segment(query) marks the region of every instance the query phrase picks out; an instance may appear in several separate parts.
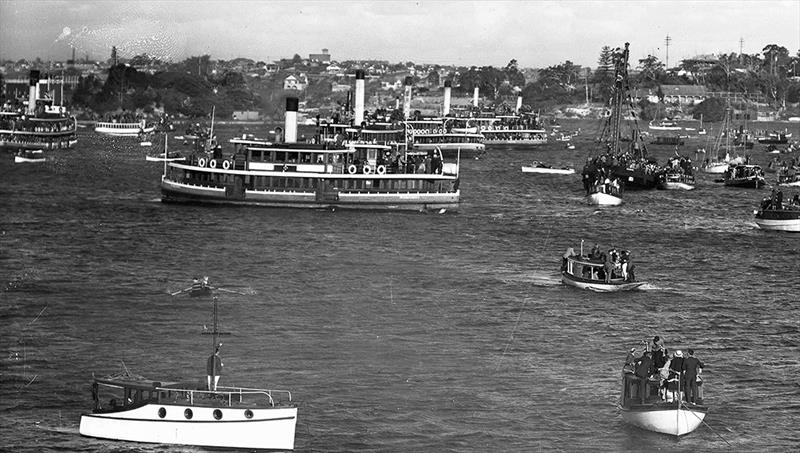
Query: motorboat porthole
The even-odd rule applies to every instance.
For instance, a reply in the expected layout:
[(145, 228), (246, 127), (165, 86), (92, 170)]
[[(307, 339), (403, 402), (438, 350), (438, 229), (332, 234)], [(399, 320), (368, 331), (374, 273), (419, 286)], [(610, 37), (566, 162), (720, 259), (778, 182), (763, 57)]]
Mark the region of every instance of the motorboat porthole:
[(163, 407), (161, 407), (158, 412), (158, 416), (163, 419), (166, 415), (166, 409)]
[(192, 419), (193, 415), (193, 411), (189, 408), (188, 408), (184, 410), (184, 415), (186, 419)]
[(213, 413), (213, 415), (216, 420), (220, 420), (222, 417), (222, 411), (219, 409), (215, 409)]
[(248, 409), (246, 410), (245, 410), (244, 414), (247, 419), (252, 419), (253, 415), (253, 414), (252, 410)]

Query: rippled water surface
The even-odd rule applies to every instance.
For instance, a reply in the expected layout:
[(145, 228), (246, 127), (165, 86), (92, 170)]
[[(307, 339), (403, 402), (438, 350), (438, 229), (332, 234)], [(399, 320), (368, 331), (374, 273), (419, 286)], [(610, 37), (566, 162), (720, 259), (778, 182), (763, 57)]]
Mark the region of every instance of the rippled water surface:
[[(143, 161), (147, 149), (132, 141), (83, 134), (77, 149), (59, 154), (43, 165), (14, 165), (7, 153), (0, 164), (0, 448), (10, 451), (193, 451), (201, 449), (101, 441), (78, 435), (79, 416), (91, 408), (90, 377), (129, 370), (153, 378), (203, 378), (209, 339), (199, 334), (210, 321), (210, 301), (169, 296), (199, 275), (209, 275), (219, 286), (242, 289), (250, 295), (223, 294), (221, 301), (222, 328), (231, 332), (222, 345), (226, 384), (291, 389), (299, 405), (296, 445), (298, 451), (788, 451), (800, 448), (796, 434), (800, 411), (800, 236), (758, 231), (751, 213), (768, 191), (727, 188), (702, 175), (695, 191), (628, 192), (622, 207), (598, 209), (585, 204), (579, 176), (522, 175), (519, 167), (535, 159), (580, 167), (590, 152), (590, 125), (585, 124), (576, 150), (566, 151), (559, 142), (535, 149), (490, 149), (484, 158), (462, 160), (462, 208), (455, 213), (389, 213), (163, 205), (159, 200), (160, 164)], [(707, 425), (680, 440), (626, 426), (616, 408), (625, 350), (658, 333), (670, 348), (694, 348), (705, 363)], [(563, 286), (558, 275), (561, 253), (581, 242), (630, 249), (645, 290), (623, 294), (597, 294)], [(770, 157), (757, 147), (753, 160), (764, 165)], [(650, 147), (662, 162), (673, 149)], [(242, 132), (231, 126), (222, 132), (232, 135)]]

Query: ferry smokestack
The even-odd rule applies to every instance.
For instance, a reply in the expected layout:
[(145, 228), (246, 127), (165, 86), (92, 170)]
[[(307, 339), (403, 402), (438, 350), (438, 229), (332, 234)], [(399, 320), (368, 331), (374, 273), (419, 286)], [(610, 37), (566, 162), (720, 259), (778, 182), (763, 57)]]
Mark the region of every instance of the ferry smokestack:
[(407, 76), (404, 81), (404, 90), (405, 88), (404, 95), (404, 116), (407, 120), (411, 115), (411, 97), (413, 78), (409, 76)]
[(294, 97), (287, 97), (286, 102), (285, 122), (284, 133), (284, 143), (296, 143), (297, 139), (297, 126), (298, 98)]
[(365, 90), (364, 70), (358, 69), (355, 74), (355, 96), (354, 119), (354, 126), (360, 126), (364, 121), (364, 112)]
[(517, 98), (517, 101), (515, 111), (517, 113), (519, 113), (521, 109), (522, 105), (522, 97), (520, 94)]
[(29, 100), (28, 104), (27, 113), (31, 115), (35, 113), (36, 104), (36, 100), (38, 97), (38, 86), (40, 78), (40, 71), (36, 70), (31, 70), (29, 74)]
[(473, 105), (474, 107), (478, 107), (479, 93), (479, 87), (476, 86), (474, 89), (473, 100)]
[(447, 116), (450, 112), (451, 96), (451, 88), (452, 82), (448, 80), (444, 82), (444, 93), (443, 116)]

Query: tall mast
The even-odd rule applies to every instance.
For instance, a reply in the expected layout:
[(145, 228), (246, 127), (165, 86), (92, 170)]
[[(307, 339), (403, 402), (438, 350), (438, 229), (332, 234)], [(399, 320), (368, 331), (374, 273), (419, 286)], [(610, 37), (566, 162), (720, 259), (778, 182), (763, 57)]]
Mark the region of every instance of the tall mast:
[(627, 78), (627, 68), (629, 53), (629, 43), (626, 42), (622, 57), (617, 59), (615, 67), (615, 80), (611, 123), (612, 145), (612, 152), (615, 154), (619, 153), (619, 148), (621, 128), (621, 110), (625, 94), (625, 85)]

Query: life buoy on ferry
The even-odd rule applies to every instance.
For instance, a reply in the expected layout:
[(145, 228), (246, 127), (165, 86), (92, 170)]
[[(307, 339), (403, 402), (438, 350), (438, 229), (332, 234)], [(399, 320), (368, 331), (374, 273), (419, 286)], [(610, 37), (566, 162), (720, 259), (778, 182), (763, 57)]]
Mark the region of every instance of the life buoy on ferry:
[(202, 157), (200, 158), (199, 158), (197, 162), (198, 162), (198, 166), (203, 167), (207, 166), (206, 165), (206, 159)]
[(348, 173), (350, 174), (354, 174), (357, 172), (357, 168), (356, 165), (352, 164), (348, 166)]
[(376, 173), (380, 175), (382, 175), (386, 173), (386, 169), (385, 165), (378, 165), (376, 169)]
[(486, 130), (486, 126), (485, 125), (481, 125), (480, 128), (481, 132), (482, 131)]
[(226, 170), (230, 169), (230, 161), (228, 160), (224, 160), (222, 164), (222, 168)]
[(362, 170), (364, 174), (368, 174), (367, 175), (372, 173), (372, 167), (368, 165), (364, 165)]
[(211, 168), (215, 168), (217, 167), (217, 163), (216, 159), (211, 159), (209, 162), (209, 167)]

